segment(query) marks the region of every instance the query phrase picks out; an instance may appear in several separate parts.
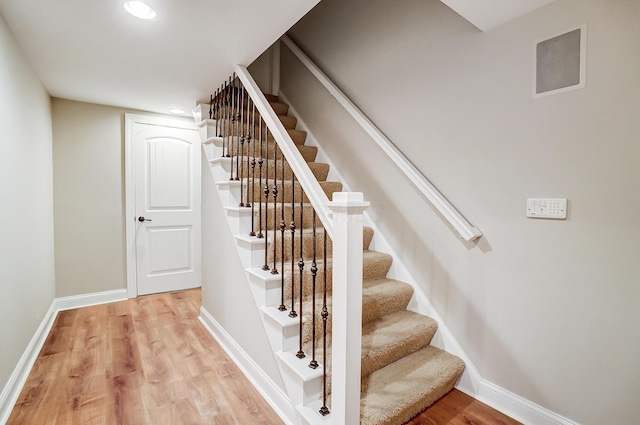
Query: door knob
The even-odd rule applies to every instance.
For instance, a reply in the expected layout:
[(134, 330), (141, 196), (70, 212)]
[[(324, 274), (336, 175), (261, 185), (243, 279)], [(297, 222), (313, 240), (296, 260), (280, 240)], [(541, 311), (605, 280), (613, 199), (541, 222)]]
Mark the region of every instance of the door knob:
[(147, 221), (151, 222), (152, 220), (153, 219), (148, 219), (143, 216), (140, 216), (138, 219), (139, 222), (143, 222)]

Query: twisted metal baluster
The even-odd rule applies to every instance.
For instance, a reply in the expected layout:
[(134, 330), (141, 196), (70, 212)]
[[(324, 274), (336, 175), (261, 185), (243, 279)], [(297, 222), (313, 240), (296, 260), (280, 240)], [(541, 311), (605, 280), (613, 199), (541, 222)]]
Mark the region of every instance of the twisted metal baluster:
[(315, 356), (316, 354), (316, 288), (317, 268), (316, 259), (317, 255), (316, 214), (315, 209), (312, 209), (312, 221), (313, 243), (313, 257), (312, 264), (310, 269), (312, 277), (312, 312), (311, 316), (312, 318), (311, 322), (312, 330), (312, 359), (309, 364), (309, 368), (315, 369), (319, 366)]
[[(226, 123), (227, 129), (227, 136), (229, 148), (233, 142), (235, 122), (234, 110), (235, 100), (231, 88), (232, 79), (233, 78), (229, 77), (229, 81), (227, 87), (227, 91), (226, 95), (227, 99), (227, 119)], [(230, 181), (235, 180), (234, 173), (234, 150), (230, 148), (231, 153), (227, 155), (231, 158), (230, 169)]]
[(301, 187), (300, 194), (300, 201), (299, 244), (299, 259), (298, 263), (299, 273), (299, 313), (300, 317), (299, 322), (299, 349), (295, 356), (299, 358), (304, 358), (305, 356), (302, 345), (303, 335), (303, 273), (305, 264), (303, 257), (303, 248), (304, 244), (303, 237), (303, 204), (304, 192)]
[[(249, 175), (249, 171), (251, 164), (251, 143), (254, 135), (251, 130), (250, 123), (251, 114), (249, 111), (251, 107), (251, 100), (247, 95), (247, 105), (243, 112), (247, 114), (247, 118), (246, 123), (247, 127), (245, 131), (246, 131), (246, 137), (245, 139), (247, 144), (246, 147), (247, 177), (246, 198), (245, 207), (252, 207), (252, 203), (250, 201), (250, 193), (253, 191), (250, 191), (249, 181), (251, 180), (251, 188), (253, 188), (253, 179), (250, 179)], [(243, 88), (243, 100), (246, 95)], [(255, 234), (253, 231), (253, 215), (252, 218), (252, 232)]]
[(324, 232), (323, 251), (323, 256), (324, 274), (323, 278), (324, 282), (323, 295), (323, 305), (321, 315), (323, 322), (323, 404), (319, 411), (320, 415), (327, 416), (330, 412), (327, 406), (327, 323), (328, 319), (327, 298), (327, 233), (325, 228)]
[[(284, 275), (284, 250), (285, 228), (284, 205), (285, 201), (284, 199), (285, 190), (284, 185), (285, 181), (284, 177), (284, 173), (282, 173), (280, 183), (282, 193), (281, 198), (281, 205), (280, 212), (281, 210), (280, 227), (281, 234), (280, 243), (280, 258), (281, 280), (281, 303), (279, 307), (279, 311), (285, 311), (286, 309), (284, 297), (284, 288), (285, 284)], [(276, 262), (276, 248), (275, 244), (276, 236), (277, 206), (277, 202), (275, 198), (274, 199), (274, 269)], [(285, 161), (284, 154), (281, 152), (281, 166), (284, 171)], [(277, 161), (277, 144), (274, 143), (274, 148), (275, 152), (274, 156)], [(277, 192), (277, 179), (274, 184), (274, 191)], [(276, 173), (277, 169), (274, 169), (274, 178)], [(291, 278), (293, 282), (293, 274)]]
[(292, 172), (291, 181), (291, 192), (292, 196), (291, 201), (291, 206), (292, 210), (291, 215), (290, 229), (291, 233), (291, 310), (288, 317), (297, 317), (297, 313), (295, 309), (295, 249), (294, 245), (295, 237), (295, 228), (296, 230), (295, 221), (295, 176)]
[[(222, 134), (226, 133), (227, 145), (226, 153), (226, 157), (231, 157), (231, 145), (230, 147), (231, 142), (229, 137), (231, 133), (228, 131), (229, 127), (229, 114), (228, 109), (229, 111), (230, 102), (228, 90), (228, 85), (226, 80), (224, 86), (223, 105), (224, 109), (223, 114), (223, 122), (221, 122), (221, 130)], [(227, 131), (224, 130), (223, 126), (227, 128)], [(231, 176), (229, 180), (232, 180)]]
[[(265, 231), (264, 235), (265, 241), (265, 248), (264, 263), (262, 267), (263, 270), (269, 270), (268, 261), (268, 224), (267, 220), (268, 208), (268, 201), (270, 192), (269, 185), (269, 159), (268, 136), (268, 132), (266, 132), (266, 138), (265, 142), (266, 146), (266, 150), (265, 154), (266, 158), (265, 181), (264, 189), (265, 201)], [(260, 130), (261, 136), (262, 134), (262, 118), (260, 124)], [(277, 190), (274, 193), (274, 203), (277, 196)], [(277, 274), (277, 270), (271, 270), (271, 274)], [(272, 243), (276, 244), (275, 243), (275, 237)], [(262, 221), (262, 214), (260, 217)], [(265, 124), (265, 130), (266, 128), (266, 122)], [(262, 229), (262, 224), (260, 226)]]
[[(241, 147), (239, 141), (242, 141), (240, 126), (241, 115), (240, 114), (240, 91), (238, 88), (237, 93), (237, 98), (235, 108), (232, 112), (232, 115), (235, 111), (235, 129), (236, 157), (236, 174), (235, 181), (240, 180), (240, 161)], [(242, 184), (241, 187), (240, 206), (242, 206)], [(235, 80), (235, 72), (234, 74), (234, 82)], [(232, 96), (235, 98), (235, 95)]]
[[(215, 119), (215, 135), (216, 137), (220, 137), (219, 130), (219, 121), (220, 121), (218, 117), (220, 104), (219, 99), (220, 92), (218, 88), (215, 93), (215, 102), (212, 113), (213, 116), (212, 119)], [(223, 142), (222, 156), (224, 156), (224, 139)]]
[[(255, 177), (256, 155), (256, 148), (255, 125), (255, 104), (253, 104), (252, 113), (252, 122), (251, 127), (252, 141), (252, 145), (251, 174), (252, 174), (251, 181), (251, 192), (250, 190), (251, 198), (251, 229), (250, 236), (256, 236), (255, 229)], [(261, 185), (257, 187), (261, 190)], [(266, 245), (265, 250), (266, 252)]]
[[(264, 161), (262, 156), (263, 150), (263, 132), (262, 127), (263, 119), (259, 116), (259, 157), (258, 161), (259, 171), (259, 189), (262, 189), (262, 169)], [(262, 212), (263, 206), (262, 195), (260, 195), (259, 206), (259, 231), (257, 235), (258, 238), (263, 238), (264, 236), (262, 232), (263, 228), (263, 219)], [(268, 244), (265, 239), (265, 260), (263, 267), (263, 270), (268, 270), (264, 266), (267, 265), (267, 260)], [(268, 203), (268, 185), (267, 190), (263, 191), (265, 198), (264, 200), (265, 204), (265, 214), (266, 214)]]
[[(278, 188), (277, 190), (278, 152), (277, 146), (274, 139), (274, 182), (273, 191), (274, 195), (273, 212), (273, 223), (274, 227), (273, 232), (273, 262), (272, 273), (277, 274), (278, 272), (276, 263), (277, 259), (276, 251), (277, 249), (276, 245), (277, 235), (277, 200)], [(282, 198), (282, 202), (284, 202), (284, 173), (281, 177)], [(280, 224), (282, 236), (284, 236), (284, 220), (282, 220)], [(281, 241), (281, 254), (284, 254), (284, 244), (283, 246), (284, 238)], [(284, 167), (284, 156), (281, 154), (281, 167)], [(281, 269), (284, 273), (284, 265), (281, 263)], [(281, 261), (283, 261), (283, 255), (281, 255)], [(268, 137), (268, 128), (267, 130), (267, 139)], [(280, 305), (284, 305), (283, 301)]]
[(237, 159), (240, 170), (240, 198), (239, 207), (245, 207), (244, 198), (244, 160), (245, 148), (244, 146), (245, 142), (244, 119), (244, 95), (241, 88), (238, 92), (240, 108), (239, 111), (239, 118), (238, 122), (240, 138), (240, 154)]

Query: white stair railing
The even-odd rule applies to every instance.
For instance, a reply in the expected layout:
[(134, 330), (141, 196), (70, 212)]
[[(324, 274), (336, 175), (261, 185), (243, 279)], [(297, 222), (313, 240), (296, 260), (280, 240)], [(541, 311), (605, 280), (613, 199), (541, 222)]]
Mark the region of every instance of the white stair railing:
[[(335, 425), (355, 425), (360, 423), (360, 377), (362, 314), (363, 212), (370, 204), (364, 201), (362, 193), (352, 192), (336, 192), (330, 201), (279, 118), (245, 67), (238, 65), (236, 69), (236, 75), (242, 85), (241, 89), (247, 93), (285, 158), (287, 163), (304, 192), (332, 242), (332, 295), (331, 318), (332, 322), (331, 337), (332, 350), (331, 393), (331, 413), (321, 423)], [(226, 181), (229, 170), (233, 176), (234, 158), (222, 158), (225, 146), (222, 138), (211, 136), (205, 131), (202, 138), (218, 139), (222, 147), (216, 150), (220, 157), (209, 162), (224, 162), (229, 167), (215, 175), (219, 183), (242, 186), (242, 182)], [(219, 128), (214, 120), (204, 120), (200, 123), (207, 128)], [(246, 263), (252, 263), (253, 275), (261, 260), (259, 255), (254, 261), (251, 257)], [(303, 400), (307, 397), (289, 395), (291, 400)], [(254, 193), (247, 182), (247, 193)], [(238, 157), (244, 162), (242, 150)], [(273, 237), (269, 242), (273, 244), (277, 241)], [(232, 206), (237, 205), (237, 195)], [(260, 243), (255, 236), (253, 242)]]
[(482, 236), (482, 232), (468, 221), (392, 142), (377, 127), (327, 76), (300, 48), (289, 36), (285, 35), (280, 39), (300, 61), (369, 135), (372, 139), (389, 157), (400, 171), (404, 173), (407, 177), (431, 204), (439, 211), (442, 216), (458, 233), (466, 241), (472, 241)]

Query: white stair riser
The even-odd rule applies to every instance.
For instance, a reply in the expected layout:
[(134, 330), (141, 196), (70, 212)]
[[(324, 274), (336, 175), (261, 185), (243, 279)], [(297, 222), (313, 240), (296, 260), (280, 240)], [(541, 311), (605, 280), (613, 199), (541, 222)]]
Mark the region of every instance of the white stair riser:
[(317, 400), (322, 390), (322, 376), (321, 371), (308, 368), (309, 358), (297, 359), (293, 353), (277, 353), (277, 355), (282, 373), (283, 380), (287, 389), (290, 398), (293, 405), (307, 405)]
[[(216, 121), (207, 119), (206, 121), (201, 121), (198, 125), (199, 134), (202, 140), (206, 140), (217, 135), (215, 134), (216, 126)], [(208, 119), (208, 112), (207, 117)]]
[[(279, 278), (279, 274), (274, 276), (278, 277), (278, 280), (269, 279), (269, 280), (261, 278), (252, 274), (248, 273), (248, 278), (254, 292), (254, 296), (258, 307), (279, 305), (281, 296), (281, 284)], [(256, 292), (259, 296), (255, 296)]]

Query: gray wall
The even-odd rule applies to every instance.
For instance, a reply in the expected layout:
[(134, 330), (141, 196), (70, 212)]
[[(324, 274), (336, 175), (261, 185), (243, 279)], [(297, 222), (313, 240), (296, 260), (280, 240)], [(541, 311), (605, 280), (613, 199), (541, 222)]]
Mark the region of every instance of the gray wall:
[[(363, 191), (372, 204), (369, 211), (464, 349), (484, 379), (582, 424), (636, 424), (640, 409), (636, 399), (640, 386), (638, 362), (640, 355), (640, 227), (638, 223), (640, 168), (640, 3), (634, 0), (560, 0), (484, 34), (437, 0), (411, 0), (399, 4), (381, 0), (324, 0), (292, 29), (291, 36), (411, 160), (485, 235), (477, 244), (464, 243), (329, 96), (283, 47), (281, 89), (300, 113), (353, 190)], [(553, 96), (532, 100), (533, 44), (539, 40), (587, 22), (588, 26), (587, 88)], [(566, 221), (534, 220), (525, 218), (525, 200), (529, 197), (568, 197), (570, 214)]]
[(159, 116), (155, 114), (107, 106), (54, 98), (52, 102), (53, 132), (55, 245), (56, 255), (56, 297), (63, 297), (126, 288), (126, 265), (124, 211), (125, 207), (124, 180), (124, 113), (129, 112)]
[(0, 283), (2, 290), (0, 307), (0, 392), (5, 385), (53, 301), (55, 288), (53, 215), (52, 148), (50, 98), (9, 31), (4, 19), (0, 16), (0, 235)]

